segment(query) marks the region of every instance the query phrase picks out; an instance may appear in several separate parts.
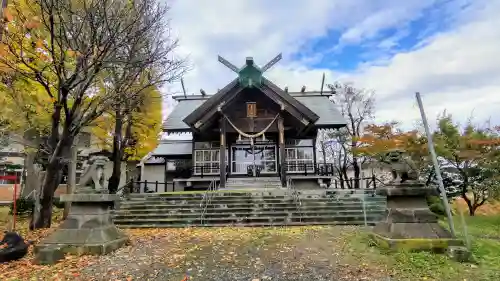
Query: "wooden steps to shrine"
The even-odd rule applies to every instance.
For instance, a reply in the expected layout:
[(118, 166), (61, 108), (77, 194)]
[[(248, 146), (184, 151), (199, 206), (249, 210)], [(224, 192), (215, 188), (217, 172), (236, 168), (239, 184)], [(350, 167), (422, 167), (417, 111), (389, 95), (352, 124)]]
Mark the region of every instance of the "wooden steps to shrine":
[(192, 227), (249, 226), (280, 226), (333, 224), (372, 225), (381, 220), (384, 215), (386, 206), (386, 198), (369, 194), (347, 194), (337, 195), (324, 192), (320, 195), (311, 196), (307, 195), (300, 195), (296, 196), (286, 192), (258, 192), (252, 191), (228, 192), (220, 191), (210, 196), (209, 203), (204, 199), (205, 193), (175, 194), (136, 194), (121, 202), (114, 212), (114, 221), (117, 226), (124, 228)]

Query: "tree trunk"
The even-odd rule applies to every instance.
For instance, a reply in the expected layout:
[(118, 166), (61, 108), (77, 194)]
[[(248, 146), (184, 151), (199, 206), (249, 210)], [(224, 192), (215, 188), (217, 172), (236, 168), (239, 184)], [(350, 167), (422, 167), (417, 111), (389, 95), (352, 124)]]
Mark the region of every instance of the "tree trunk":
[(109, 180), (108, 189), (110, 194), (115, 194), (119, 187), (121, 171), (121, 164), (123, 155), (122, 154), (122, 134), (123, 122), (122, 115), (120, 110), (116, 110), (116, 117), (114, 134), (113, 139), (113, 150), (112, 154), (113, 168), (112, 174)]
[(345, 165), (341, 167), (342, 172), (341, 173), (341, 188), (344, 189), (345, 187), (350, 188), (351, 188), (349, 180), (347, 174), (347, 168)]
[[(48, 148), (45, 144), (43, 149), (47, 149), (49, 154), (48, 163), (40, 190), (40, 194), (37, 194), (36, 200), (40, 200), (39, 204), (37, 203), (32, 215), (30, 223), (30, 228), (31, 230), (39, 228), (50, 228), (52, 211), (52, 204), (55, 191), (59, 183), (62, 168), (61, 165), (61, 157), (64, 151), (64, 144), (73, 142), (69, 138), (69, 132), (66, 127), (61, 137), (60, 134), (60, 126), (62, 106), (59, 104), (54, 104), (54, 111), (51, 117), (51, 133), (48, 140)], [(41, 207), (38, 211), (37, 206)]]
[(113, 158), (113, 169), (111, 177), (109, 179), (108, 189), (110, 194), (115, 194), (118, 190), (120, 182), (121, 172), (121, 159), (117, 159)]
[(41, 191), (40, 206), (40, 212), (35, 219), (35, 212), (32, 213), (32, 217), (30, 223), (30, 230), (42, 228), (50, 228), (51, 224), (52, 209), (54, 193), (60, 181), (61, 175), (61, 169), (60, 160), (56, 159), (54, 162), (47, 166)]
[(474, 216), (475, 214), (475, 209), (474, 205), (471, 200), (467, 197), (468, 185), (469, 180), (468, 176), (464, 171), (460, 171), (461, 174), (463, 178), (463, 182), (461, 188), (461, 197), (463, 198), (467, 205), (469, 210), (469, 214), (470, 216)]
[(326, 169), (327, 164), (326, 153), (326, 146), (324, 141), (321, 141), (321, 150), (323, 158), (324, 169)]
[(462, 191), (461, 197), (463, 198), (467, 205), (469, 210), (469, 214), (470, 216), (474, 216), (475, 214), (475, 209), (470, 199), (467, 197), (466, 193)]
[(354, 187), (355, 189), (359, 189), (360, 185), (360, 168), (357, 157), (353, 157), (353, 161), (354, 179)]

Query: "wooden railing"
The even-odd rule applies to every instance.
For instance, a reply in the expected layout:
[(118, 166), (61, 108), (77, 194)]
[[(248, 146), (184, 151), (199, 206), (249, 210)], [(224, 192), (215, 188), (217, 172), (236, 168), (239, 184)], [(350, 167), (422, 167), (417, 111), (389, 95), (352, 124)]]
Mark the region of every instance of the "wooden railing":
[(130, 193), (156, 193), (161, 191), (162, 189), (164, 192), (169, 191), (175, 191), (176, 187), (175, 182), (168, 182), (150, 181), (144, 180), (146, 181), (137, 181), (133, 182), (132, 187), (131, 185)]
[(355, 179), (356, 178), (342, 179), (332, 179), (329, 186), (326, 188), (331, 189), (375, 189), (382, 184), (381, 180), (376, 178), (374, 174), (370, 177), (366, 177)]
[(302, 163), (298, 164), (292, 163), (286, 163), (285, 166), (286, 173), (290, 175), (314, 175), (329, 176), (333, 176), (335, 173), (334, 165), (331, 163)]

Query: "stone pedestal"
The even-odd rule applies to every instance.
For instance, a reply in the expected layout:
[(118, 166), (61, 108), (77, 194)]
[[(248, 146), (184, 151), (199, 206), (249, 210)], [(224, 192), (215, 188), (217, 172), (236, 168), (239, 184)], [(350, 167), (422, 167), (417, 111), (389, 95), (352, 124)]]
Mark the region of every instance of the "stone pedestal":
[(119, 196), (112, 194), (81, 193), (79, 194), (73, 194), (61, 195), (61, 201), (67, 202), (71, 202), (71, 208), (68, 217), (59, 227), (56, 231), (35, 246), (35, 261), (41, 264), (52, 264), (63, 258), (65, 253), (69, 253), (79, 255), (85, 254), (102, 255), (109, 253), (122, 246), (128, 241), (127, 236), (114, 225), (111, 218), (110, 209), (115, 201), (119, 200)]
[(387, 196), (387, 207), (385, 219), (374, 227), (371, 235), (379, 247), (394, 249), (420, 250), (445, 251), (449, 246), (458, 245), (462, 245), (461, 241), (453, 238), (450, 232), (438, 224), (438, 216), (429, 210), (426, 200), (427, 195), (437, 195), (437, 190), (425, 187), (424, 184), (416, 182), (408, 182), (410, 183), (394, 184), (389, 187), (378, 189), (376, 194)]

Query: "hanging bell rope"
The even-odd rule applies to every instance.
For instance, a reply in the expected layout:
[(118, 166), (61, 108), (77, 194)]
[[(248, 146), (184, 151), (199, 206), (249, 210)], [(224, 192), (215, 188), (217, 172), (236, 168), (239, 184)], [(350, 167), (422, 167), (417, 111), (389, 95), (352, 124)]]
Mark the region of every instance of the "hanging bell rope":
[(275, 117), (262, 131), (255, 134), (248, 134), (243, 132), (235, 126), (225, 114), (223, 114), (224, 117), (228, 122), (239, 134), (252, 140), (264, 134), (272, 125), (277, 119), (279, 116), (279, 114), (278, 113)]

